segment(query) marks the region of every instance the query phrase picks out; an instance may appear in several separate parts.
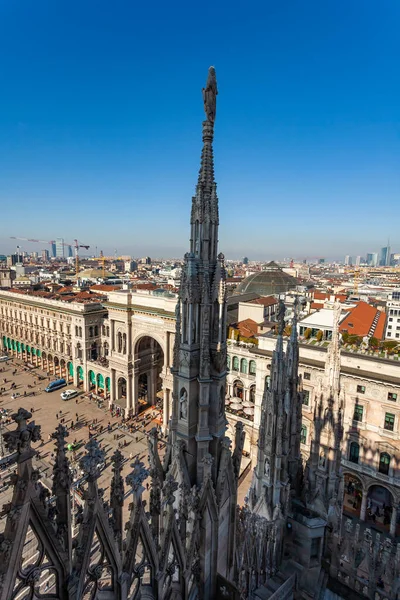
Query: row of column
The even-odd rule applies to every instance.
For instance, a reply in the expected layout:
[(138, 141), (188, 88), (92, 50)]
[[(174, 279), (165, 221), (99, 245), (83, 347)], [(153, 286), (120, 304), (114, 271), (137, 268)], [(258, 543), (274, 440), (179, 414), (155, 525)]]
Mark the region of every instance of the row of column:
[[(389, 531), (390, 535), (395, 536), (396, 534), (397, 522), (399, 510), (399, 505), (395, 504), (396, 505), (392, 505), (392, 509), (390, 525), (390, 529)], [(362, 495), (362, 499), (360, 511), (360, 521), (366, 521), (367, 505), (368, 493), (363, 491)]]

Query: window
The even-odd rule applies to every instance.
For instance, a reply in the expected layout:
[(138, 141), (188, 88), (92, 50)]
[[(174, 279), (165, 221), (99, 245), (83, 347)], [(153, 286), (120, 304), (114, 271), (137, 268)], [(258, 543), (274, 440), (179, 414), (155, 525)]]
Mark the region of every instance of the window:
[(354, 463), (358, 464), (359, 460), (359, 444), (353, 441), (350, 445), (349, 460)]
[(229, 355), (227, 355), (227, 367), (228, 371), (230, 369), (231, 359)]
[(303, 425), (301, 428), (300, 439), (300, 440), (302, 444), (306, 444), (307, 438), (307, 427)]
[(389, 392), (388, 395), (387, 399), (391, 401), (397, 401), (397, 393)]
[(387, 332), (387, 337), (391, 337), (391, 332)]
[(354, 410), (353, 420), (362, 422), (361, 421), (363, 420), (363, 406), (356, 404)]
[(400, 337), (398, 332), (397, 334), (396, 332), (395, 337), (398, 338)]
[(89, 327), (89, 337), (93, 337), (93, 327)]
[(270, 388), (270, 384), (271, 378), (268, 374), (265, 378), (265, 388), (268, 390)]
[(251, 360), (249, 364), (249, 372), (251, 375), (255, 375), (256, 373), (256, 362), (253, 360)]
[(311, 378), (311, 374), (308, 372), (304, 372), (304, 380), (310, 380)]
[(241, 362), (241, 367), (240, 369), (242, 374), (247, 374), (248, 370), (248, 363), (246, 359), (242, 359)]
[(390, 459), (390, 455), (386, 453), (382, 453), (380, 454), (379, 467), (379, 472), (388, 475), (389, 473)]
[(390, 413), (385, 413), (385, 416), (384, 429), (389, 431), (393, 431), (394, 429), (394, 427), (395, 415)]
[[(391, 316), (389, 319), (389, 322), (392, 322), (393, 320), (393, 319)], [(393, 314), (393, 311), (391, 311), (391, 314)]]
[(233, 359), (232, 370), (234, 371), (238, 371), (239, 369), (239, 361), (238, 357), (234, 356)]
[(392, 325), (388, 325), (388, 329), (392, 329)]
[(364, 394), (365, 394), (365, 386), (359, 385), (357, 385), (357, 393)]
[(302, 404), (305, 406), (309, 406), (309, 402), (310, 392), (309, 390), (303, 390), (302, 395)]
[(98, 336), (98, 326), (96, 325), (94, 329), (94, 335), (97, 336)]

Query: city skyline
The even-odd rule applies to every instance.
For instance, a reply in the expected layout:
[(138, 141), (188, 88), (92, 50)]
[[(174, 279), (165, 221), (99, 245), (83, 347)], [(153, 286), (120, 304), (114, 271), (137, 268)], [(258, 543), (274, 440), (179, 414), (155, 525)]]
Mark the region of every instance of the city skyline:
[[(210, 63), (217, 67), (221, 91), (216, 126), (218, 133), (216, 171), (221, 217), (220, 248), (229, 257), (248, 255), (255, 259), (319, 255), (339, 259), (344, 253), (363, 254), (380, 247), (389, 235), (395, 248), (400, 184), (398, 172), (400, 146), (397, 134), (399, 83), (393, 76), (397, 64), (396, 31), (400, 8), (394, 1), (379, 14), (373, 1), (327, 7), (315, 1), (292, 7), (289, 19), (285, 7), (260, 7), (239, 18), (237, 6), (231, 6), (232, 19), (227, 18), (223, 2), (199, 15), (190, 8), (158, 6), (156, 19), (145, 6), (133, 8), (123, 4), (112, 14), (104, 1), (82, 7), (72, 1), (66, 11), (48, 2), (39, 6), (3, 5), (0, 10), (5, 30), (0, 42), (8, 59), (2, 66), (5, 91), (0, 100), (0, 137), (2, 222), (0, 226), (0, 245), (4, 253), (13, 250), (8, 234), (44, 239), (62, 236), (102, 248), (105, 254), (139, 254), (181, 256), (189, 236), (187, 225), (197, 161), (201, 113), (199, 79)], [(18, 223), (12, 223), (18, 206)], [(75, 44), (66, 43), (72, 34)]]

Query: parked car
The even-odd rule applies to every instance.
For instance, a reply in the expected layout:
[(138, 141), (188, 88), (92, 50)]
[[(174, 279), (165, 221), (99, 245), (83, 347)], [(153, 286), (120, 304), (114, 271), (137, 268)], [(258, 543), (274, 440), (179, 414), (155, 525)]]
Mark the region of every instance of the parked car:
[(71, 399), (77, 396), (78, 394), (77, 390), (69, 389), (67, 390), (66, 390), (60, 394), (62, 400), (66, 401)]
[(0, 357), (0, 362), (4, 362), (10, 360), (10, 357), (8, 355), (4, 355)]
[(51, 392), (56, 390), (67, 385), (65, 379), (59, 379), (49, 383), (47, 387), (46, 387), (44, 391), (47, 392)]

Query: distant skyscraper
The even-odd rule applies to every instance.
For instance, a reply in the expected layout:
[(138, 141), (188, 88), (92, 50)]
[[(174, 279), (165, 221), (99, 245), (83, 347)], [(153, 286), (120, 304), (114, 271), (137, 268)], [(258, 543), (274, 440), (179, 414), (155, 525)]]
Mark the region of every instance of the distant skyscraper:
[(361, 260), (361, 256), (356, 256), (355, 265), (356, 266), (360, 266)]
[(350, 255), (346, 255), (345, 257), (345, 261), (344, 261), (346, 266), (348, 266), (352, 265), (352, 257)]
[(32, 259), (36, 260), (38, 257), (38, 252), (34, 251), (31, 254)]
[(73, 252), (72, 247), (70, 244), (67, 248), (68, 252), (68, 257), (72, 257), (73, 256)]
[(55, 242), (51, 244), (51, 255), (53, 258), (56, 257), (56, 244)]
[(318, 264), (324, 264), (325, 262), (325, 258), (319, 258), (318, 260)]
[(391, 249), (389, 245), (387, 247), (383, 247), (381, 250), (380, 261), (380, 266), (386, 266), (390, 265), (390, 261), (391, 253), (390, 254)]
[(41, 257), (43, 262), (48, 262), (49, 260), (49, 251), (46, 249), (41, 251)]
[(64, 258), (64, 239), (62, 238), (57, 238), (56, 241), (56, 257), (63, 258)]
[(243, 257), (242, 262), (243, 265), (248, 265), (249, 260), (248, 257)]

